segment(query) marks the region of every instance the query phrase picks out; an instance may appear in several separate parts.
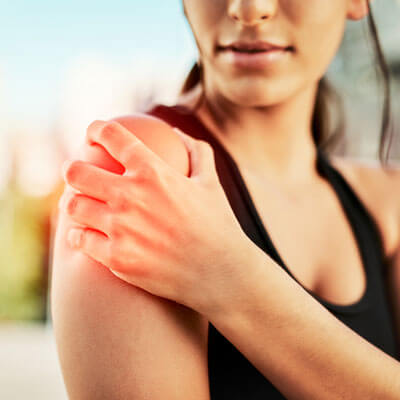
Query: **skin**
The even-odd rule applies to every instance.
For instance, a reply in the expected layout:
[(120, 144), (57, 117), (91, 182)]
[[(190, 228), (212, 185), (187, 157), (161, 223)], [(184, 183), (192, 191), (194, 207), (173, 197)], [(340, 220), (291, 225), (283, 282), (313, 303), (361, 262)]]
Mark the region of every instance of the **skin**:
[[(342, 39), (346, 20), (356, 21), (366, 17), (368, 11), (365, 1), (237, 1), (207, 1), (183, 0), (184, 11), (195, 37), (204, 71), (204, 85), (195, 89), (188, 105), (194, 103), (201, 90), (205, 90), (205, 100), (196, 114), (225, 147), (236, 161), (251, 193), (260, 215), (268, 221), (268, 229), (281, 254), (285, 255), (286, 263), (300, 282), (323, 298), (339, 304), (349, 304), (360, 298), (365, 288), (365, 280), (359, 259), (347, 256), (339, 261), (338, 253), (330, 254), (329, 249), (343, 248), (346, 242), (353, 244), (346, 254), (356, 254), (356, 245), (349, 234), (349, 227), (343, 228), (345, 219), (343, 214), (317, 215), (312, 198), (318, 194), (330, 192), (329, 197), (323, 196), (326, 204), (336, 196), (318, 176), (315, 167), (315, 149), (311, 137), (310, 125), (317, 85), (335, 54)], [(398, 340), (400, 345), (400, 300), (399, 199), (400, 175), (399, 168), (391, 167), (388, 176), (379, 166), (333, 157), (332, 161), (353, 187), (379, 225), (389, 272), (386, 290), (390, 296)], [(258, 73), (248, 74), (223, 63), (214, 46), (240, 38), (276, 38), (296, 47), (288, 63)], [(260, 327), (259, 339), (263, 346), (269, 333), (255, 321), (275, 321), (271, 313), (251, 305), (235, 320), (221, 322), (220, 327), (248, 356), (272, 380), (273, 366), (264, 358), (261, 362), (262, 346), (253, 348), (244, 340)], [(291, 387), (289, 375), (285, 378), (280, 374), (275, 381), (290, 398), (304, 398)], [(309, 221), (326, 221), (330, 229), (329, 241), (321, 245), (319, 252), (314, 245), (326, 230), (310, 225)], [(304, 226), (317, 233), (299, 246), (293, 243), (292, 237), (304, 235)], [(376, 362), (388, 376), (398, 370), (391, 361), (380, 364), (379, 353)], [(293, 203), (287, 201), (288, 195), (307, 201), (312, 207), (293, 207)], [(323, 250), (326, 257), (323, 270), (314, 268)], [(360, 393), (352, 393), (354, 383), (346, 390), (351, 398), (358, 398), (366, 387), (361, 384)], [(324, 354), (321, 347), (321, 360), (334, 359), (343, 362), (337, 356)], [(348, 337), (344, 341), (349, 349), (358, 339)], [(322, 373), (314, 380), (331, 378), (332, 373)], [(338, 265), (359, 266), (350, 270), (341, 271)], [(338, 327), (333, 324), (331, 334), (340, 336)], [(322, 390), (315, 390), (314, 397), (323, 399)], [(298, 336), (313, 338), (313, 330)], [(346, 372), (337, 380), (344, 387)], [(386, 398), (397, 397), (395, 388)], [(271, 346), (282, 338), (278, 335), (271, 342)], [(292, 293), (287, 286), (280, 293)], [(366, 358), (363, 362), (369, 366), (373, 361)], [(282, 322), (284, 317), (277, 315), (275, 320)], [(290, 224), (292, 229), (289, 237), (287, 228)], [(247, 318), (250, 310), (255, 310), (251, 317)], [(303, 394), (305, 398), (311, 398), (311, 393)], [(292, 362), (301, 370), (301, 363)], [(364, 398), (370, 394), (367, 389), (363, 394)], [(263, 15), (269, 15), (268, 19), (259, 19)], [(287, 346), (298, 342), (289, 340)], [(326, 399), (333, 395), (327, 391)]]
[[(107, 240), (101, 233), (83, 229), (74, 249), (99, 261), (127, 282), (137, 285), (154, 294), (174, 299), (198, 311), (244, 354), (288, 399), (334, 399), (338, 398), (397, 399), (400, 394), (400, 388), (397, 378), (400, 372), (400, 363), (362, 338), (337, 319), (299, 286), (266, 254), (253, 244), (236, 249), (237, 245), (244, 245), (229, 213), (222, 220), (218, 214), (228, 210), (217, 194), (217, 177), (213, 168), (211, 148), (187, 136), (194, 175), (189, 178), (171, 171), (128, 131), (118, 124), (97, 121), (88, 131), (88, 135), (94, 137), (127, 171), (123, 176), (115, 175), (81, 161), (75, 161), (65, 169), (65, 180), (76, 189), (82, 190), (85, 200), (77, 195), (66, 201), (66, 211), (76, 221), (107, 233)], [(179, 384), (179, 395), (184, 398), (186, 392), (198, 399), (208, 396), (203, 373), (199, 379), (190, 380), (200, 391), (190, 391), (188, 386)], [(151, 387), (146, 379), (141, 379), (131, 383), (124, 395), (139, 394), (139, 398)], [(141, 347), (142, 342), (136, 338), (133, 348), (137, 351), (135, 361), (146, 351), (149, 338), (145, 338), (146, 347)], [(220, 218), (218, 223), (206, 219), (212, 214), (207, 206), (212, 204), (218, 211), (213, 218)], [(216, 237), (219, 228), (223, 237), (226, 230), (234, 234), (226, 243), (222, 237)], [(202, 357), (194, 372), (204, 371), (204, 347), (202, 347)], [(91, 197), (107, 202), (109, 208), (100, 208)], [(154, 227), (158, 227), (155, 239), (148, 241), (147, 235)], [(151, 313), (135, 323), (141, 328), (143, 321), (151, 321)], [(189, 365), (193, 360), (193, 352), (188, 352), (184, 359)], [(202, 325), (196, 325), (193, 330), (203, 337)], [(106, 387), (110, 393), (110, 383), (121, 382), (120, 374), (118, 380), (113, 379)], [(76, 390), (77, 384), (70, 380), (68, 384)], [(151, 203), (156, 210), (143, 206)], [(166, 388), (172, 395), (174, 386)], [(79, 338), (87, 337), (79, 330)], [(171, 220), (177, 222), (165, 228)], [(74, 372), (80, 375), (82, 366)], [(58, 311), (57, 315), (59, 327), (61, 323)], [(282, 363), (282, 352), (287, 355)], [(201, 229), (207, 225), (207, 234)], [(213, 238), (217, 239), (218, 245), (213, 244)], [(147, 370), (143, 377), (150, 378)], [(118, 338), (121, 332), (114, 329)], [(204, 224), (196, 223), (198, 217)], [(90, 210), (97, 210), (91, 217)], [(123, 247), (126, 240), (130, 245)]]
[[(314, 166), (315, 149), (311, 137), (310, 121), (315, 99), (318, 80), (322, 77), (340, 45), (344, 31), (346, 19), (356, 20), (366, 16), (365, 2), (360, 0), (354, 1), (343, 0), (332, 2), (328, 0), (294, 1), (207, 1), (186, 0), (183, 2), (185, 14), (195, 37), (204, 69), (204, 86), (207, 100), (200, 109), (199, 115), (212, 126), (214, 134), (250, 169), (257, 171), (265, 171), (265, 177), (274, 182), (289, 182), (294, 178), (306, 181), (315, 177)], [(228, 64), (215, 49), (216, 44), (225, 44), (238, 39), (251, 40), (256, 38), (274, 41), (295, 47), (295, 51), (284, 62), (257, 72), (236, 68)], [(269, 18), (262, 20), (258, 19), (264, 14)], [(239, 19), (235, 23), (234, 16)]]
[[(390, 386), (387, 379), (399, 375), (399, 365), (335, 320), (329, 313), (296, 285), (262, 253), (249, 250), (245, 261), (238, 257), (220, 265), (232, 278), (228, 281), (218, 280), (221, 286), (203, 286), (203, 293), (221, 293), (210, 297), (219, 307), (206, 306), (186, 291), (185, 299), (179, 299), (203, 314), (205, 318), (193, 311), (154, 297), (128, 283), (135, 275), (131, 267), (122, 271), (129, 274), (119, 279), (108, 268), (100, 269), (93, 259), (99, 259), (100, 253), (85, 247), (73, 252), (66, 245), (66, 235), (74, 220), (84, 224), (87, 217), (71, 211), (61, 215), (56, 239), (53, 296), (55, 329), (64, 375), (72, 398), (179, 398), (208, 399), (207, 364), (207, 320), (212, 321), (288, 398), (327, 399), (339, 398), (342, 389), (351, 398), (399, 398), (399, 387)], [(362, 1), (313, 2), (313, 6), (299, 1), (204, 1), (186, 0), (183, 5), (196, 37), (205, 68), (207, 101), (198, 113), (236, 159), (255, 193), (261, 185), (256, 184), (263, 178), (277, 194), (276, 203), (285, 196), (295, 194), (300, 198), (307, 191), (332, 204), (334, 195), (316, 174), (314, 167), (315, 153), (308, 128), (316, 84), (334, 55), (340, 41), (346, 19), (361, 19), (367, 11)], [(255, 77), (232, 70), (221, 64), (211, 50), (216, 39), (230, 40), (235, 33), (256, 31), (261, 35), (274, 27), (297, 49), (284, 69), (264, 71)], [(388, 177), (382, 184), (382, 175), (374, 169), (346, 164), (347, 176), (359, 185), (374, 178), (362, 196), (368, 196), (373, 190), (378, 200), (377, 188), (390, 188)], [(399, 217), (399, 207), (387, 201), (380, 222)], [(398, 245), (398, 228), (383, 224), (393, 239), (385, 242), (394, 255)], [(73, 168), (66, 171), (66, 182), (85, 193), (89, 188), (74, 178)], [(197, 193), (210, 198), (212, 192), (218, 198), (215, 184), (201, 185)], [(232, 273), (235, 263), (253, 268), (247, 276)], [(345, 301), (355, 294), (342, 288), (338, 291), (326, 290)], [(284, 366), (280, 363), (282, 348), (290, 350), (291, 362)], [(337, 226), (331, 237), (347, 232), (342, 215)], [(199, 161), (198, 168), (210, 177), (211, 161)], [(282, 295), (277, 304), (268, 285), (277, 289)], [(170, 279), (172, 283), (184, 282), (183, 273)], [(328, 332), (320, 336), (317, 348), (312, 332)], [(302, 319), (292, 312), (295, 306), (304, 310)], [(399, 173), (389, 179), (399, 187)], [(395, 289), (399, 273), (394, 271), (392, 283)], [(120, 270), (130, 265), (119, 258)], [(270, 14), (270, 19), (258, 20), (260, 14)], [(311, 348), (315, 355), (311, 361), (307, 356)], [(235, 230), (232, 220), (223, 223)], [(355, 260), (347, 258), (343, 261), (349, 265)], [(192, 282), (198, 268), (192, 268)], [(102, 143), (111, 151), (112, 143)], [(253, 343), (246, 341), (251, 331)], [(349, 349), (360, 355), (356, 360)], [(301, 376), (293, 376), (293, 371), (300, 371)], [(154, 382), (154, 370), (160, 379)], [(116, 128), (114, 138), (122, 132)], [(88, 170), (81, 164), (81, 173)], [(309, 320), (307, 315), (319, 316)], [(258, 191), (257, 199), (264, 199)]]
[[(365, 0), (319, 1), (209, 1), (183, 0), (183, 9), (196, 41), (204, 71), (204, 84), (196, 87), (189, 96), (185, 96), (179, 103), (192, 107), (203, 90), (206, 95), (196, 114), (224, 146), (237, 163), (259, 212), (280, 252), (298, 280), (323, 298), (341, 304), (349, 304), (360, 298), (365, 288), (366, 281), (355, 241), (335, 193), (325, 179), (318, 175), (315, 164), (316, 150), (312, 138), (311, 121), (318, 81), (324, 74), (337, 51), (342, 39), (346, 22), (360, 20), (366, 17), (368, 10)], [(381, 194), (391, 188), (398, 175), (395, 167), (390, 177), (374, 166), (332, 156), (332, 161), (354, 187), (377, 221), (380, 228), (387, 256), (392, 257), (398, 243), (398, 230), (393, 218), (397, 211), (397, 202), (393, 196), (383, 198)], [(283, 62), (256, 72), (235, 68), (224, 60), (215, 48), (217, 44), (227, 44), (240, 38), (248, 40), (258, 38), (293, 46), (295, 51)], [(314, 198), (320, 198), (332, 211), (315, 210)], [(335, 252), (335, 262), (327, 249), (345, 249), (347, 254), (341, 257)], [(293, 235), (304, 238), (300, 246), (292, 240)], [(320, 241), (328, 228), (332, 234), (324, 241)], [(304, 233), (304, 226), (308, 226), (307, 234)], [(355, 266), (349, 272), (348, 265)], [(259, 19), (264, 14), (268, 19)]]
[[(226, 300), (220, 298), (220, 293), (226, 293), (226, 276), (235, 275), (240, 283), (236, 265), (244, 263), (248, 248), (255, 247), (244, 234), (229, 205), (215, 169), (212, 149), (208, 144), (194, 140), (183, 133), (191, 156), (191, 173), (189, 178), (166, 163), (133, 134), (118, 123), (105, 121), (95, 121), (87, 129), (87, 139), (89, 143), (98, 143), (123, 165), (126, 171), (120, 176), (82, 161), (74, 161), (65, 164), (64, 177), (67, 183), (79, 193), (63, 194), (60, 208), (78, 223), (84, 225), (85, 229), (70, 230), (68, 237), (70, 243), (107, 267), (120, 278), (155, 295), (178, 302), (207, 315)], [(212, 203), (212, 209), (203, 205)]]
[[(98, 261), (99, 257), (91, 257), (85, 252), (71, 246), (67, 240), (72, 228), (87, 227), (92, 215), (98, 220), (107, 215), (104, 204), (90, 205), (89, 210), (86, 206), (89, 199), (76, 201), (83, 198), (68, 184), (61, 200), (55, 231), (52, 265), (51, 290), (51, 312), (60, 365), (69, 399), (74, 400), (86, 399), (113, 400), (136, 399), (208, 399), (207, 346), (208, 320), (197, 312), (173, 301), (154, 295), (117, 277), (118, 271), (114, 272)], [(104, 161), (87, 157), (84, 161), (100, 163)], [(105, 245), (104, 240), (98, 238), (97, 248)], [(74, 174), (74, 167), (66, 175)]]

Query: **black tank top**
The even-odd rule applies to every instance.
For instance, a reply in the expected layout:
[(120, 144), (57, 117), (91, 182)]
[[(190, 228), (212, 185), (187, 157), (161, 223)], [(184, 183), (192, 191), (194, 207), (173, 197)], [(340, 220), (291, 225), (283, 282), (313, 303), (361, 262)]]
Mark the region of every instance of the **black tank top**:
[[(349, 220), (362, 258), (367, 280), (366, 291), (358, 301), (350, 305), (340, 305), (326, 301), (304, 287), (292, 274), (281, 258), (270, 237), (256, 209), (245, 183), (235, 162), (225, 148), (200, 120), (185, 107), (177, 106), (154, 105), (147, 113), (160, 118), (183, 131), (196, 139), (207, 141), (213, 147), (217, 173), (231, 207), (243, 230), (253, 242), (272, 258), (301, 286), (337, 318), (365, 339), (396, 359), (400, 359), (395, 339), (393, 318), (384, 284), (386, 277), (383, 244), (375, 221), (343, 176), (335, 169), (321, 149), (317, 149), (317, 170), (332, 185)], [(285, 398), (269, 380), (264, 376), (210, 323), (208, 337), (208, 360), (211, 400), (272, 400)]]

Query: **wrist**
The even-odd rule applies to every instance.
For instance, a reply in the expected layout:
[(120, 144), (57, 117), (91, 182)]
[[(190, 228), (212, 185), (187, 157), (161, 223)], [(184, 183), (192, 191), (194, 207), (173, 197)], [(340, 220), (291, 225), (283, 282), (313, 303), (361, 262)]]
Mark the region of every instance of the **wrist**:
[(224, 324), (231, 320), (238, 320), (243, 317), (253, 305), (253, 297), (261, 283), (267, 280), (270, 265), (274, 261), (246, 236), (242, 250), (229, 269), (228, 273), (224, 274), (223, 287), (219, 289), (216, 295), (216, 300), (212, 302), (212, 306), (208, 307), (204, 314), (211, 323), (215, 324)]

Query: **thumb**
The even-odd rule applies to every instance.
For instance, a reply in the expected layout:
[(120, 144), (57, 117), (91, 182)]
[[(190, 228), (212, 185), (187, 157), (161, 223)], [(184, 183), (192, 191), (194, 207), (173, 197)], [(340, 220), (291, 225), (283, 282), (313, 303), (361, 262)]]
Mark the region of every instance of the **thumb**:
[(212, 146), (208, 142), (201, 140), (197, 140), (193, 138), (186, 134), (178, 128), (174, 127), (173, 129), (180, 137), (184, 143), (187, 149), (189, 154), (190, 162), (191, 178), (196, 177), (200, 179), (208, 181), (211, 180), (215, 180), (217, 175), (215, 167), (215, 163), (214, 152)]

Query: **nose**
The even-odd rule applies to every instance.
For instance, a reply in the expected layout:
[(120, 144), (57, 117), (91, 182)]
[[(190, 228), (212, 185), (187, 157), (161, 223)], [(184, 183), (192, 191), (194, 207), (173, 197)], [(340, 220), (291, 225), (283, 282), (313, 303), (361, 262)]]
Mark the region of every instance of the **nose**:
[(277, 5), (277, 0), (228, 0), (228, 15), (233, 19), (245, 25), (257, 25), (265, 20), (269, 19), (276, 13)]

